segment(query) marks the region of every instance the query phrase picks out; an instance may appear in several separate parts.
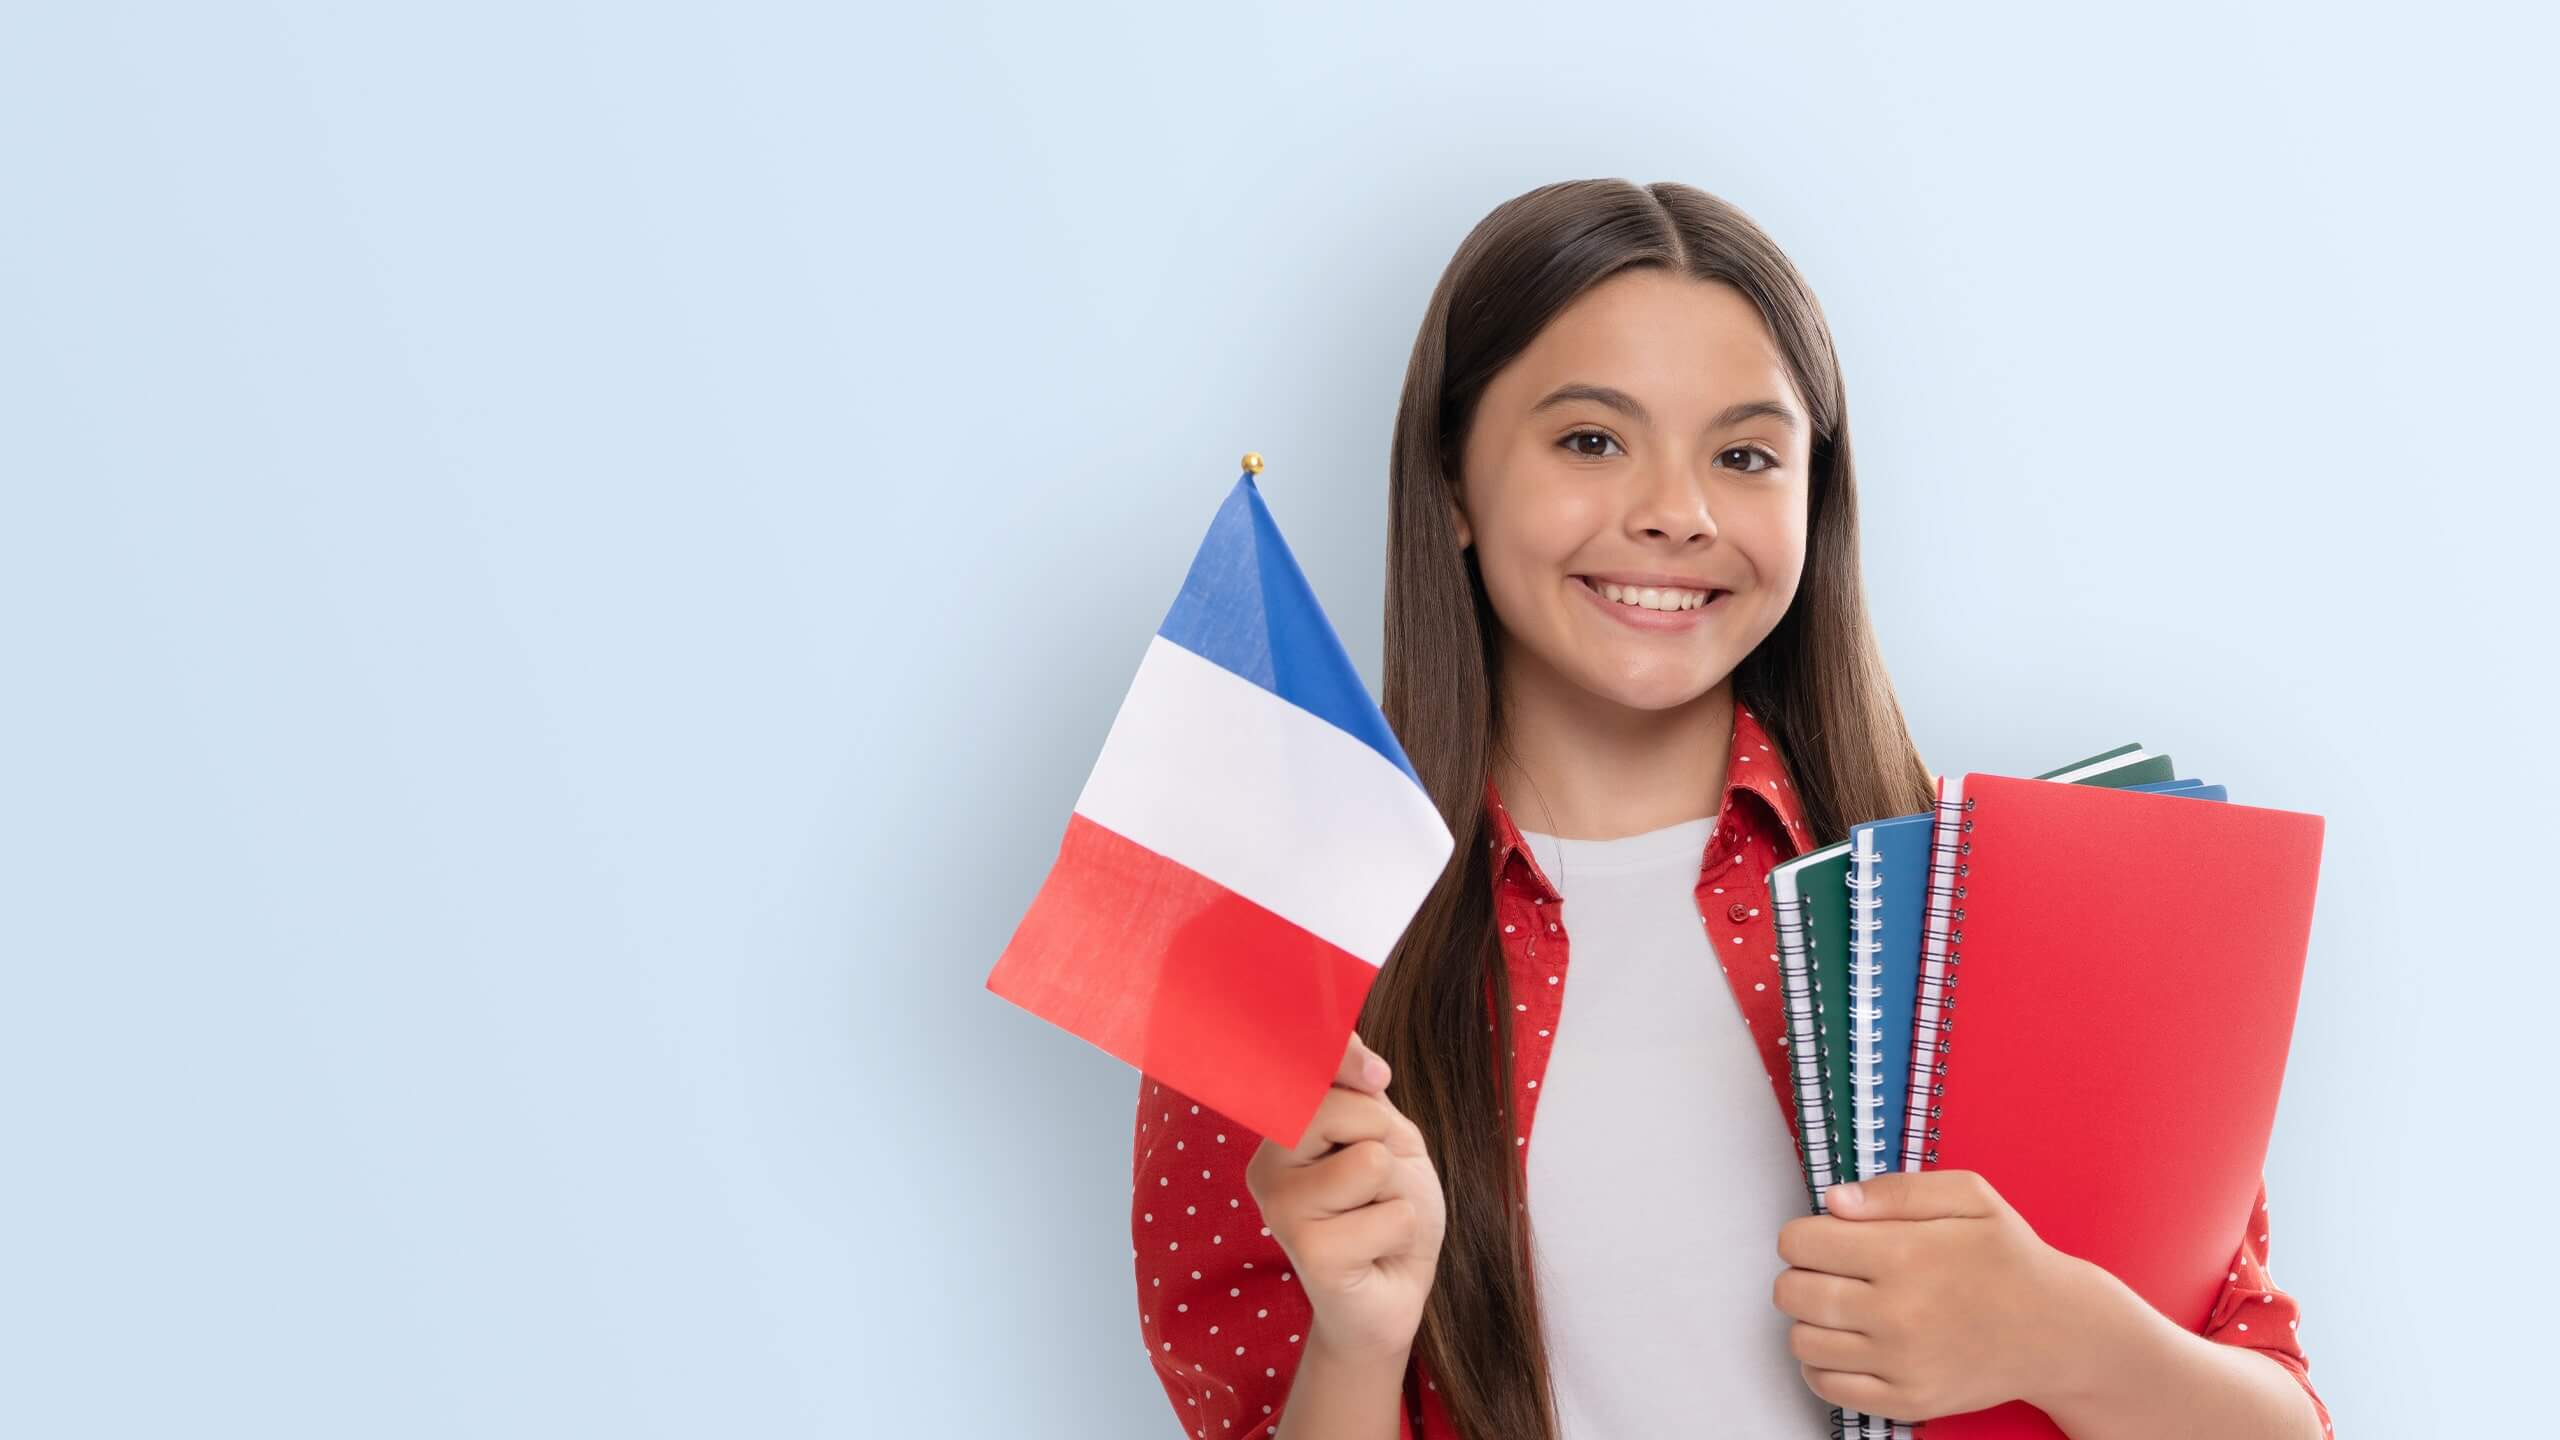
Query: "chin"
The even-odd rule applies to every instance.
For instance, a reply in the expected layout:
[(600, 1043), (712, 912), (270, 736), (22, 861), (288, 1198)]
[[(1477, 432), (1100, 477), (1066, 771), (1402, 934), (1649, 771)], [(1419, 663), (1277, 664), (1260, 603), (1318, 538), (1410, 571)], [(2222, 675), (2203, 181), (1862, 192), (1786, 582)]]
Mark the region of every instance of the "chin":
[(1584, 682), (1586, 690), (1628, 708), (1649, 711), (1671, 710), (1697, 701), (1709, 692), (1724, 678), (1725, 672), (1701, 672), (1686, 676), (1615, 677), (1607, 679), (1588, 677)]

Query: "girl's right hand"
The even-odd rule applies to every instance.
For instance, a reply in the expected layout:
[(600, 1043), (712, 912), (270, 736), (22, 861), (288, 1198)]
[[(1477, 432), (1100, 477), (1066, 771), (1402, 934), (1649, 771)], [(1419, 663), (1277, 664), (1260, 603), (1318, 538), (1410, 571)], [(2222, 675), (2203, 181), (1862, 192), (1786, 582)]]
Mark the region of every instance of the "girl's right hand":
[(1443, 1192), (1420, 1131), (1387, 1100), (1388, 1065), (1353, 1034), (1333, 1081), (1299, 1144), (1293, 1147), (1265, 1138), (1247, 1166), (1246, 1181), (1272, 1233), (1292, 1262), (1310, 1300), (1323, 1343), (1342, 1351), (1402, 1356), (1413, 1344), (1436, 1269), (1446, 1219)]

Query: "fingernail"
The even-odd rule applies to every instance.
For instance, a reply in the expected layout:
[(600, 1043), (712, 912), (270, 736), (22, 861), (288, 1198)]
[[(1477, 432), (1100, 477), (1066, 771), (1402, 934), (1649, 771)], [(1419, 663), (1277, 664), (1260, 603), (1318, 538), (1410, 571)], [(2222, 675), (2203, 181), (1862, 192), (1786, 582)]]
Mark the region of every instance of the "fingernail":
[(1854, 1207), (1863, 1197), (1856, 1182), (1844, 1182), (1834, 1185), (1828, 1193), (1829, 1202), (1835, 1204), (1844, 1198)]
[(1388, 1064), (1381, 1058), (1373, 1054), (1367, 1059), (1364, 1070), (1364, 1075), (1370, 1086), (1383, 1088), (1388, 1081), (1390, 1073)]

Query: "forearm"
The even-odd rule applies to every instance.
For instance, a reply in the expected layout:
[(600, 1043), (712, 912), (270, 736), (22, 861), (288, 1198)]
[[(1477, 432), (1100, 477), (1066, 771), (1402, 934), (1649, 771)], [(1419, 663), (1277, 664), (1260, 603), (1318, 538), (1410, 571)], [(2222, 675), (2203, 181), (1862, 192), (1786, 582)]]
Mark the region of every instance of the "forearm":
[(2313, 1404), (2298, 1381), (2278, 1362), (2250, 1348), (2220, 1343), (2183, 1330), (2102, 1267), (2091, 1265), (2085, 1271), (2084, 1327), (2070, 1363), (2047, 1392), (2026, 1397), (2075, 1440), (2146, 1440), (2168, 1434), (2199, 1440), (2326, 1440)]
[(1311, 1326), (1275, 1435), (1279, 1440), (1398, 1440), (1409, 1348), (1389, 1353), (1370, 1351), (1347, 1351), (1331, 1346), (1321, 1328)]

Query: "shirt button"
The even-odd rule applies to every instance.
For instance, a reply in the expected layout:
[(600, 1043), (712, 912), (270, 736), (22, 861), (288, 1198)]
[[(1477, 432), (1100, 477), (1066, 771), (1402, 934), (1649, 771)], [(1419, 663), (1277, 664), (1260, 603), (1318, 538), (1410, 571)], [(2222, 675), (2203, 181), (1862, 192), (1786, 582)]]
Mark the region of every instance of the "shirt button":
[(1728, 919), (1735, 923), (1744, 922), (1748, 917), (1748, 908), (1743, 902), (1734, 902), (1728, 906)]

